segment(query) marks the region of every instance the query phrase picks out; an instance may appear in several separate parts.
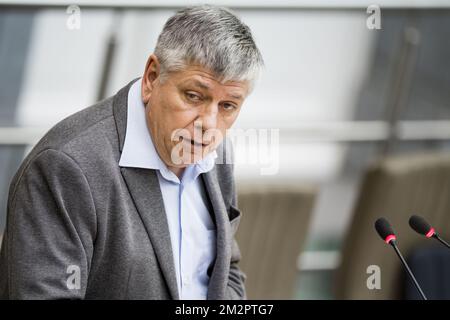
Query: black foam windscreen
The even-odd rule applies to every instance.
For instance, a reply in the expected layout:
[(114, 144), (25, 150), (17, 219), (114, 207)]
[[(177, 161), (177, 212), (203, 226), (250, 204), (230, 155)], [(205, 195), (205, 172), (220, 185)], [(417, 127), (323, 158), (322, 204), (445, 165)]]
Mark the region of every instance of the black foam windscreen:
[(413, 230), (414, 230), (418, 233), (423, 235), (427, 235), (427, 234), (431, 229), (432, 228), (430, 224), (422, 217), (420, 216), (414, 215), (412, 216), (411, 216), (409, 220), (409, 224)]
[(376, 220), (375, 224), (375, 228), (378, 233), (383, 240), (384, 240), (390, 235), (395, 235), (395, 233), (392, 227), (388, 221), (384, 218), (380, 218)]

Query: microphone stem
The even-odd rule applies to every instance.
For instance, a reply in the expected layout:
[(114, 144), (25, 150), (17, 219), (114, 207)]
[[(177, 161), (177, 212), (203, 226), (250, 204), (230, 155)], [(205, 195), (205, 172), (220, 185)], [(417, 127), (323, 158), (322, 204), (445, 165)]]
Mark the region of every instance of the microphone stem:
[(413, 274), (405, 260), (397, 247), (395, 243), (395, 241), (391, 241), (390, 243), (394, 249), (396, 253), (400, 259), (408, 274), (412, 280), (415, 286), (419, 292), (422, 297), (423, 300), (427, 300), (427, 299), (421, 288)]
[(448, 248), (450, 248), (450, 246), (446, 241), (442, 239), (439, 235), (435, 234), (435, 238), (438, 240)]

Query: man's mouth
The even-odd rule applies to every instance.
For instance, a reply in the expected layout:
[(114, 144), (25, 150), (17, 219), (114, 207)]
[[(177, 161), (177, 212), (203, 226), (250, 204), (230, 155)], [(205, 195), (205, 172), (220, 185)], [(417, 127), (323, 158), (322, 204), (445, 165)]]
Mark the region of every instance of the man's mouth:
[(206, 147), (210, 144), (200, 143), (190, 139), (186, 139), (188, 143), (189, 142), (190, 142), (192, 146), (199, 147)]

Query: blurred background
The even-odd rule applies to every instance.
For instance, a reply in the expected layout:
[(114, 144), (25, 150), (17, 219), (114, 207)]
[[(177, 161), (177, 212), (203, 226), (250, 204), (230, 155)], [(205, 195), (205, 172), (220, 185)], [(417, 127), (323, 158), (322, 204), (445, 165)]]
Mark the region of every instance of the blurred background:
[[(241, 0), (213, 2), (233, 9), (251, 29), (265, 60), (266, 68), (253, 93), (245, 102), (235, 128), (277, 130), (277, 140), (272, 140), (277, 168), (272, 174), (261, 174), (261, 168), (268, 167), (267, 163), (237, 162), (235, 172), (239, 195), (239, 207), (243, 215), (237, 236), (243, 257), (241, 267), (247, 274), (248, 298), (276, 299), (418, 299), (394, 254), (379, 238), (373, 228), (374, 221), (382, 215), (390, 220), (398, 234), (399, 245), (430, 298), (450, 299), (450, 253), (409, 229), (408, 219), (411, 214), (422, 215), (450, 240), (450, 1), (379, 1), (379, 28), (373, 28), (376, 11), (367, 11), (371, 2), (351, 0), (341, 1), (267, 1)], [(178, 0), (164, 1), (0, 1), (0, 235), (5, 226), (7, 195), (10, 181), (24, 157), (48, 129), (67, 116), (113, 94), (142, 73), (164, 23), (178, 8), (199, 2)], [(248, 143), (235, 143), (236, 157), (244, 159), (249, 151)], [(380, 273), (374, 275), (370, 266), (379, 266)]]

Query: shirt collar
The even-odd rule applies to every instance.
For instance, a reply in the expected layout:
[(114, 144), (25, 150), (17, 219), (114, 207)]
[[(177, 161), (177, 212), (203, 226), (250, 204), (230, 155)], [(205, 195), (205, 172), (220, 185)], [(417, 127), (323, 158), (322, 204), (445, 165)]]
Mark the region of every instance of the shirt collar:
[[(180, 183), (178, 177), (171, 171), (167, 167), (158, 154), (153, 143), (146, 121), (145, 107), (141, 97), (141, 78), (130, 87), (128, 94), (127, 107), (127, 124), (124, 144), (121, 156), (119, 162), (119, 166), (124, 167), (132, 167), (159, 170), (162, 176), (167, 180)], [(217, 155), (215, 150), (194, 164), (187, 166), (183, 175), (182, 181), (190, 180), (194, 180), (202, 173), (207, 172), (213, 169)]]

